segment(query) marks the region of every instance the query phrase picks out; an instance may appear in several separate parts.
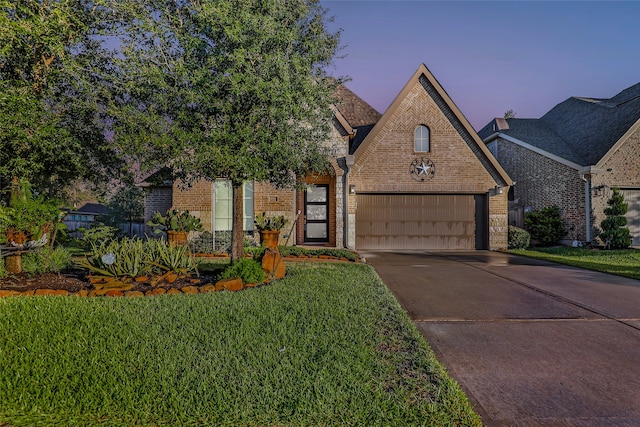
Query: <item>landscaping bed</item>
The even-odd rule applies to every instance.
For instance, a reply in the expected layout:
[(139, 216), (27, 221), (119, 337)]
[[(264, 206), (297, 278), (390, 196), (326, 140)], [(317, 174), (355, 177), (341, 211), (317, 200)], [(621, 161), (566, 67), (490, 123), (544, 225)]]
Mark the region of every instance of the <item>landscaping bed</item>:
[(73, 270), (62, 273), (46, 273), (35, 275), (24, 273), (13, 275), (8, 275), (0, 280), (0, 297), (21, 295), (25, 296), (34, 295), (57, 295), (64, 296), (68, 295), (81, 296), (131, 296), (154, 295), (166, 293), (198, 293), (211, 292), (217, 280), (215, 275), (185, 276), (177, 276), (174, 281), (170, 276), (159, 280), (153, 286), (151, 279), (143, 281), (130, 280), (116, 286), (109, 286), (109, 281), (102, 279), (96, 279), (81, 270)]

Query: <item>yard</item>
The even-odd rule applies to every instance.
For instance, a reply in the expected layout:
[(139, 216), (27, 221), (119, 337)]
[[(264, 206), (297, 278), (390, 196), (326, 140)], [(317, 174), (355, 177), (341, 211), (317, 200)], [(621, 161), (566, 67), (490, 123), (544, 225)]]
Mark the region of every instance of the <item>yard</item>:
[(511, 253), (583, 268), (617, 275), (636, 279), (640, 279), (640, 251), (632, 249), (620, 250), (594, 250), (583, 248), (561, 247), (553, 247), (551, 248), (541, 248), (522, 250), (510, 250)]
[(456, 383), (449, 377), (415, 327), (370, 266), (344, 263), (295, 263), (289, 266), (286, 278), (267, 286), (235, 293), (227, 292), (135, 298), (17, 297), (0, 299), (0, 359), (4, 365), (0, 372), (0, 422), (14, 426), (99, 425), (279, 425), (482, 425)]

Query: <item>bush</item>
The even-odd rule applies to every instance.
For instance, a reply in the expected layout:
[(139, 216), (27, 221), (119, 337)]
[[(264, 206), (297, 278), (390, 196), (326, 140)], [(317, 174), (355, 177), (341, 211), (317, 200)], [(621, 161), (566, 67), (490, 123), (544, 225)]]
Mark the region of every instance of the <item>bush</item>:
[(7, 274), (6, 268), (5, 267), (4, 258), (0, 258), (0, 278), (2, 278), (6, 276)]
[(146, 241), (138, 238), (124, 238), (120, 240), (115, 240), (92, 245), (91, 253), (83, 260), (77, 263), (78, 265), (94, 273), (101, 275), (115, 277), (129, 277), (134, 278), (169, 271), (173, 271), (177, 273), (189, 273), (195, 271), (197, 266), (195, 260), (187, 247), (171, 247), (164, 241), (150, 239)]
[(606, 218), (600, 222), (602, 231), (599, 236), (609, 249), (623, 249), (628, 248), (631, 244), (631, 240), (630, 232), (627, 226), (627, 220), (624, 215), (628, 209), (628, 204), (624, 202), (624, 197), (618, 188), (614, 188), (611, 198), (607, 201), (608, 207), (604, 209)]
[(222, 279), (241, 277), (244, 283), (262, 283), (265, 281), (266, 275), (259, 262), (248, 258), (242, 258), (232, 265), (225, 269), (221, 275)]
[(530, 234), (525, 230), (518, 227), (512, 226), (508, 226), (508, 249), (524, 249), (530, 246)]
[(48, 273), (58, 273), (67, 269), (72, 265), (71, 254), (68, 250), (62, 247), (57, 247), (52, 249), (48, 246), (40, 250), (23, 254), (22, 259), (22, 265), (23, 271), (31, 275), (34, 275)]
[(539, 245), (546, 246), (550, 246), (558, 243), (559, 241), (566, 233), (558, 206), (550, 206), (539, 210), (530, 212), (525, 214), (525, 228), (530, 234), (531, 238), (537, 241)]

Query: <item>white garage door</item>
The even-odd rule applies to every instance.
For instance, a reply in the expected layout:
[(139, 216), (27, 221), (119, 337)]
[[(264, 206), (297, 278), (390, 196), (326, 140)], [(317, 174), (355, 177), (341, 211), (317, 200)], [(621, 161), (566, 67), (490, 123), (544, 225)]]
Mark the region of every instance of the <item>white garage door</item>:
[(356, 249), (476, 249), (476, 202), (473, 195), (380, 194), (358, 194), (356, 216)]
[(632, 237), (632, 246), (640, 246), (640, 190), (636, 189), (621, 189), (621, 193), (622, 193), (628, 206), (628, 211), (626, 215), (629, 230)]

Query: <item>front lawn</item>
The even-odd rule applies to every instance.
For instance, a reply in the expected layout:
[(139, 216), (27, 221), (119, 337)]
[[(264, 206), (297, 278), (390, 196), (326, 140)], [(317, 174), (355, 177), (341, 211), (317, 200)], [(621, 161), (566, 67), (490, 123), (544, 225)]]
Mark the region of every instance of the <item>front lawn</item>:
[(446, 373), (422, 337), (370, 266), (353, 264), (297, 263), (288, 266), (288, 277), (274, 284), (236, 293), (227, 292), (135, 298), (15, 297), (0, 299), (0, 421), (15, 426), (59, 426), (224, 425), (399, 425), (482, 425), (457, 385)]
[(510, 250), (509, 252), (515, 254), (564, 264), (636, 279), (640, 279), (640, 251), (631, 249), (623, 250), (593, 250), (584, 248), (562, 247), (554, 247), (552, 248), (541, 248), (522, 250)]

